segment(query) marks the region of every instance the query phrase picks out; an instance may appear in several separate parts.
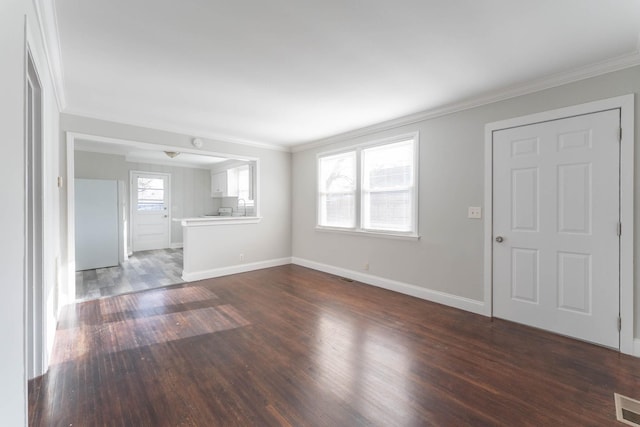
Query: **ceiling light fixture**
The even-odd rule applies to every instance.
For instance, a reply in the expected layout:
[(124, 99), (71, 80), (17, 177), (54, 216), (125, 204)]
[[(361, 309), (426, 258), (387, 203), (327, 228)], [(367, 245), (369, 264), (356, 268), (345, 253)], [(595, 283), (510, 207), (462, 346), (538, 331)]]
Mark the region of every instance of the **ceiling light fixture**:
[(164, 152), (168, 157), (173, 159), (174, 158), (180, 154), (180, 152), (168, 151), (164, 151)]

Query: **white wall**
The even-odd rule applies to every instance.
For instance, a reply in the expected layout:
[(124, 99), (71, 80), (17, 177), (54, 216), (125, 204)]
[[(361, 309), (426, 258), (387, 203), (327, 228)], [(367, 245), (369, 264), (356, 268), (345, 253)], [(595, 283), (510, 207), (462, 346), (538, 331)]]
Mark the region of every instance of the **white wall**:
[[(137, 171), (169, 173), (171, 177), (171, 214), (173, 218), (192, 217), (213, 213), (219, 200), (211, 198), (211, 187), (210, 171), (206, 169), (180, 167), (132, 162), (128, 162), (123, 155), (106, 154), (82, 151), (75, 151), (75, 178), (120, 180), (125, 182), (127, 207), (130, 203), (129, 192), (129, 171)], [(171, 245), (181, 245), (183, 240), (181, 224), (177, 222), (172, 222), (171, 229)], [(130, 225), (129, 215), (127, 211), (127, 221)], [(132, 247), (129, 241), (128, 248)], [(127, 235), (132, 236), (131, 231)]]
[(2, 297), (0, 301), (0, 340), (4, 347), (0, 355), (0, 412), (3, 425), (19, 426), (27, 424), (26, 402), (27, 404), (25, 341), (28, 332), (25, 327), (25, 293), (24, 268), (25, 234), (24, 96), (25, 80), (25, 15), (28, 23), (27, 33), (43, 87), (44, 199), (45, 210), (44, 259), (45, 349), (51, 349), (57, 309), (55, 263), (59, 256), (61, 244), (58, 225), (58, 196), (54, 178), (58, 172), (58, 143), (57, 139), (58, 111), (41, 40), (33, 3), (28, 0), (3, 0), (0, 4), (0, 56), (2, 60), (0, 71), (0, 125), (3, 155), (0, 159), (0, 185), (3, 201), (0, 211), (0, 233), (3, 237), (3, 242), (0, 246), (0, 283), (2, 287)]
[[(449, 296), (451, 301), (461, 298), (483, 302), (483, 221), (467, 219), (467, 206), (483, 206), (484, 152), (484, 125), (490, 122), (621, 95), (640, 92), (640, 66), (574, 83), (381, 132), (295, 153), (292, 166), (293, 234), (293, 257), (408, 284), (423, 290)], [(364, 237), (316, 231), (316, 153), (356, 143), (415, 131), (420, 131), (420, 169), (419, 232), (422, 237), (419, 241), (392, 240), (373, 237)], [(636, 306), (636, 332), (640, 330), (640, 277), (636, 276), (635, 286)], [(640, 265), (640, 215), (636, 214), (636, 236), (635, 243), (636, 265)], [(637, 211), (640, 199), (640, 173), (635, 173), (635, 205)], [(638, 97), (636, 95), (636, 143), (640, 141)], [(636, 169), (640, 163), (640, 150), (636, 150)], [(364, 272), (364, 262), (369, 262), (370, 271)]]
[[(258, 224), (217, 226), (215, 235), (209, 239), (209, 246), (230, 253), (244, 250), (246, 263), (255, 263), (291, 257), (291, 154), (286, 152), (204, 139), (203, 151), (242, 157), (259, 158), (259, 179), (260, 193), (258, 199), (263, 220)], [(191, 142), (193, 136), (177, 134), (66, 114), (61, 114), (61, 130), (112, 138), (173, 146), (179, 148), (183, 147), (193, 149)], [(203, 269), (231, 267), (238, 264), (238, 253), (234, 257), (222, 258), (212, 251)]]
[(23, 114), (24, 62), (24, 17), (27, 1), (3, 1), (0, 11), (0, 55), (3, 59), (3, 65), (0, 69), (0, 109), (0, 129), (3, 141), (3, 155), (0, 159), (0, 184), (2, 191), (4, 207), (11, 205), (12, 209), (0, 208), (0, 228), (5, 244), (0, 245), (0, 281), (3, 285), (2, 297), (0, 301), (0, 337), (4, 348), (0, 355), (0, 376), (3, 380), (0, 390), (0, 412), (7, 423), (14, 426), (26, 425), (26, 373), (24, 343), (25, 330), (24, 315), (24, 270), (23, 258), (25, 241), (24, 236), (24, 167), (22, 163), (24, 156)]

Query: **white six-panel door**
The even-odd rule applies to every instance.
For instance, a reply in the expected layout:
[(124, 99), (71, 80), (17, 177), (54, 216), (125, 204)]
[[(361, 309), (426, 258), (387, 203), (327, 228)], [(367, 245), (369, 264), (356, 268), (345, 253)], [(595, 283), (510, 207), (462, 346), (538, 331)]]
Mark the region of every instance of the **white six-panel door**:
[(606, 111), (496, 131), (493, 135), (493, 304), (494, 316), (548, 330), (614, 348), (619, 348), (618, 318), (619, 314), (619, 246), (618, 225), (620, 217), (620, 151), (618, 133), (620, 126), (620, 109)]

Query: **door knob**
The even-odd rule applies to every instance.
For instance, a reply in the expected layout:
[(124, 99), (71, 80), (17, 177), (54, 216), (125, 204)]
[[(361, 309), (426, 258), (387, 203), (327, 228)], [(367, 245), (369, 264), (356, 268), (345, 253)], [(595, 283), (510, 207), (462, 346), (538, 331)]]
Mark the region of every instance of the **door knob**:
[(168, 216), (169, 215), (164, 215), (164, 218), (167, 218)]
[(498, 236), (495, 238), (496, 242), (500, 243), (503, 242), (504, 238), (502, 236)]

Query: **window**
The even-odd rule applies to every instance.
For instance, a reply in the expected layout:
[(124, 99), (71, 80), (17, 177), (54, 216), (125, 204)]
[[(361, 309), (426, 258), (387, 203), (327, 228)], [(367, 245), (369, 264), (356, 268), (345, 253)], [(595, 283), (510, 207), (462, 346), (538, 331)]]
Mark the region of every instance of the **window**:
[(343, 152), (318, 155), (318, 227), (342, 229), (360, 232), (368, 232), (415, 236), (417, 232), (417, 221), (416, 217), (417, 197), (416, 183), (417, 133), (379, 142), (358, 146)]
[(249, 205), (253, 205), (253, 188), (252, 169), (250, 165), (245, 165), (233, 168), (227, 170), (227, 196), (237, 196), (238, 198), (243, 200)]

